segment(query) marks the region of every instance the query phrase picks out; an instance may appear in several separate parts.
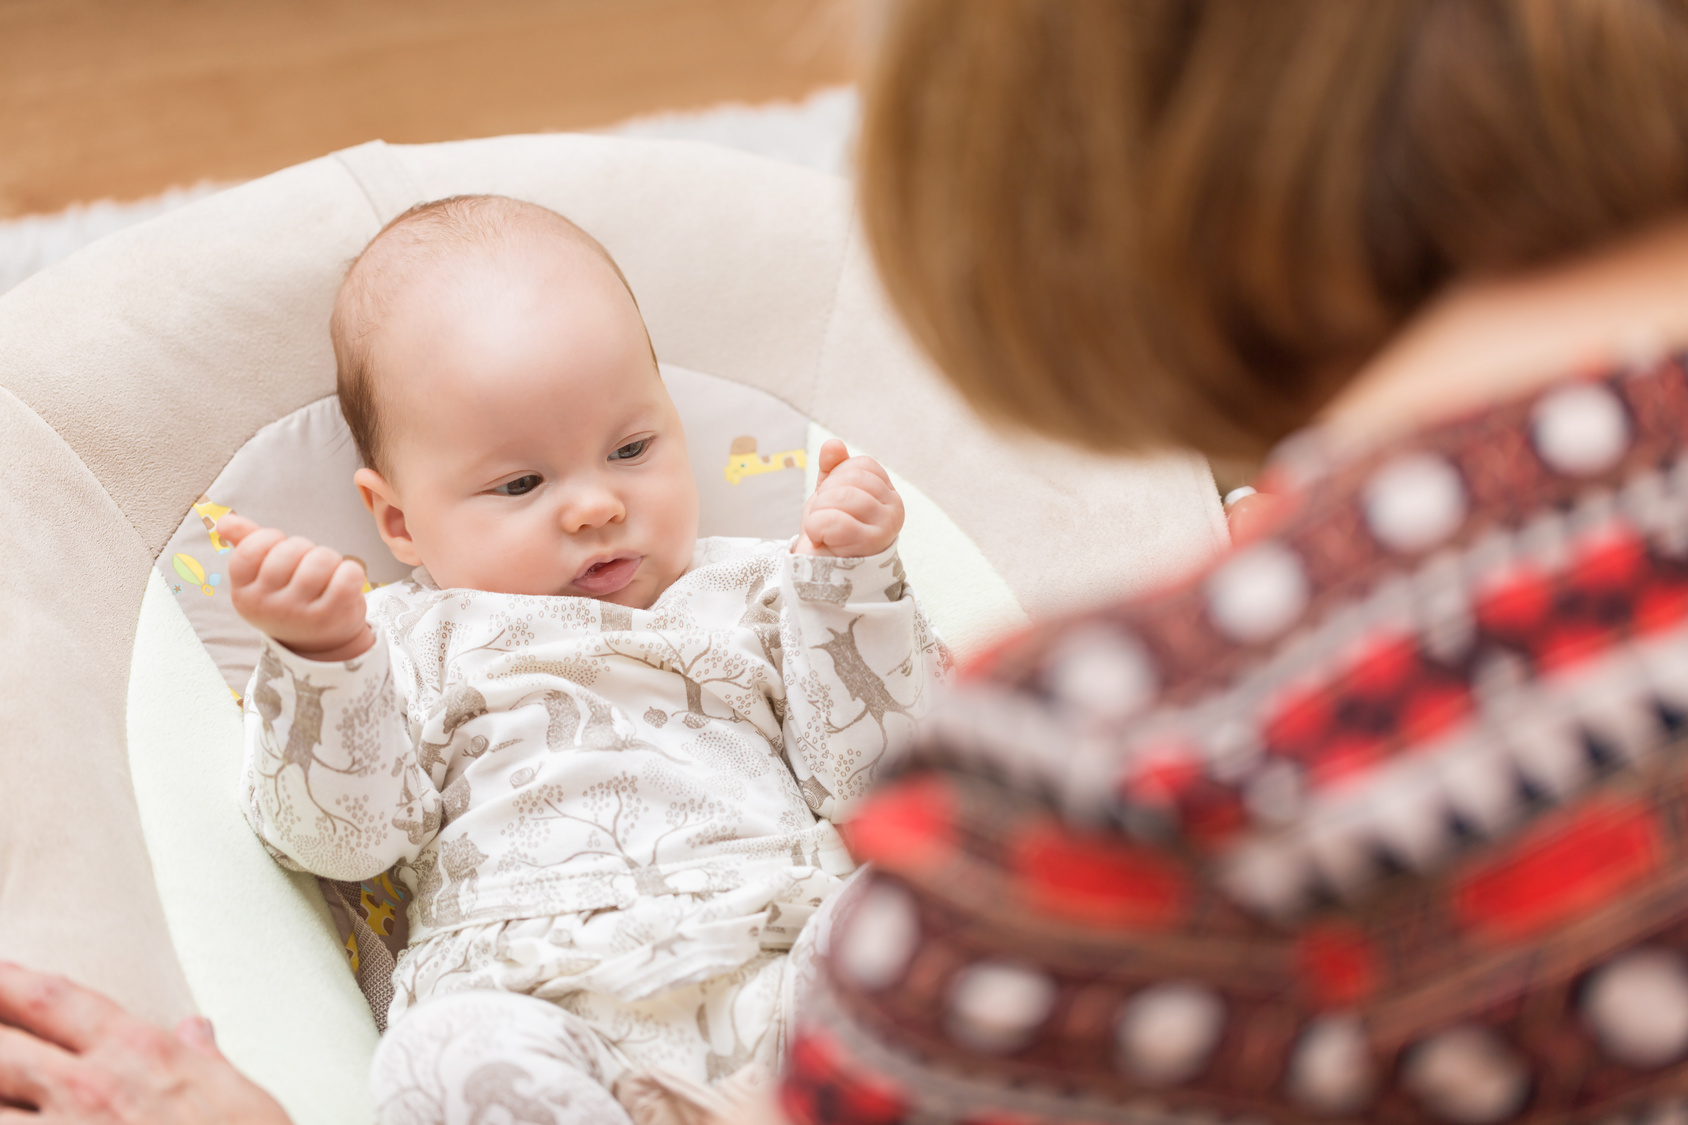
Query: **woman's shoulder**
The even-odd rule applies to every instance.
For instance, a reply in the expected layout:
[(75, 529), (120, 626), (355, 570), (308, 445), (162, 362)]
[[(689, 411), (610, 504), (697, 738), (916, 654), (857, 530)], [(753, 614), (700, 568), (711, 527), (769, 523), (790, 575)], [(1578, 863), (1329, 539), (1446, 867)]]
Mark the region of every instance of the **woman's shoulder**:
[[(1571, 379), (1356, 455), (1329, 454), (1316, 431), (1290, 439), (1268, 466), (1264, 487), (1283, 500), (1277, 524), (1177, 586), (1155, 595), (1035, 626), (974, 664), (971, 679), (1002, 688), (1023, 689), (1122, 729), (1156, 709), (1182, 711), (1241, 687), (1256, 710), (1269, 691), (1363, 662), (1367, 637), (1412, 643), (1428, 663), (1464, 667), (1498, 647), (1521, 651), (1535, 671), (1562, 659), (1539, 649), (1547, 640), (1508, 632), (1494, 615), (1506, 589), (1527, 572), (1561, 595), (1543, 603), (1540, 625), (1570, 620), (1581, 603), (1568, 595), (1571, 583), (1592, 581), (1594, 559), (1626, 567), (1623, 595), (1645, 601), (1654, 581), (1672, 581), (1688, 556), (1688, 462), (1679, 467), (1688, 437), (1688, 376), (1679, 358), (1638, 370)], [(1646, 610), (1610, 604), (1587, 645), (1616, 644), (1641, 627), (1636, 611), (1654, 628), (1667, 607), (1649, 600)]]

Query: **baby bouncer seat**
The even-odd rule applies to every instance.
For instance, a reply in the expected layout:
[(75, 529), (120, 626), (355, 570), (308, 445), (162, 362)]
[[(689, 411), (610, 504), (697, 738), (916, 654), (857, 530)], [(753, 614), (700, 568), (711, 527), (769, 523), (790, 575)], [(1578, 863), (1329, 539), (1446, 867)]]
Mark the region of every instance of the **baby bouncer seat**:
[(362, 557), (374, 582), (393, 581), (407, 570), (386, 554), (349, 482), (357, 461), (336, 405), (327, 318), (344, 267), (383, 224), (415, 203), (461, 193), (501, 193), (565, 213), (608, 247), (632, 282), (685, 425), (701, 496), (702, 535), (793, 535), (820, 441), (834, 433), (891, 469), (909, 510), (901, 548), (911, 582), (945, 640), (962, 657), (1037, 614), (1143, 592), (1203, 563), (1228, 542), (1208, 468), (1194, 457), (1112, 460), (998, 435), (981, 424), (908, 343), (879, 293), (843, 180), (706, 145), (550, 134), (402, 148), (376, 142), (288, 169), (106, 238), (0, 297), (0, 957), (65, 973), (166, 1026), (196, 1010), (212, 1018), (227, 1057), (278, 1097), (300, 1125), (371, 1121), (365, 1078), (392, 940), (402, 935), (403, 890), (381, 882), (327, 888), (274, 864), (245, 826), (235, 800), (243, 734), (236, 698), (256, 657), (256, 638), (229, 608), (216, 518), (231, 508)]

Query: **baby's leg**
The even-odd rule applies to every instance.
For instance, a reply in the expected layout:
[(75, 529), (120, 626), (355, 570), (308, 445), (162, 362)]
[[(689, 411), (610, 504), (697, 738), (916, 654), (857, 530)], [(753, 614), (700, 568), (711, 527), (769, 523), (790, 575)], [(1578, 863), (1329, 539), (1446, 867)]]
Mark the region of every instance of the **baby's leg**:
[(472, 1125), (494, 1121), (542, 1125), (631, 1125), (629, 1116), (606, 1088), (603, 1048), (581, 1019), (546, 1001), (514, 993), (467, 991), (437, 996), (408, 1011), (381, 1040), (372, 1062), (372, 1083), (379, 1125)]

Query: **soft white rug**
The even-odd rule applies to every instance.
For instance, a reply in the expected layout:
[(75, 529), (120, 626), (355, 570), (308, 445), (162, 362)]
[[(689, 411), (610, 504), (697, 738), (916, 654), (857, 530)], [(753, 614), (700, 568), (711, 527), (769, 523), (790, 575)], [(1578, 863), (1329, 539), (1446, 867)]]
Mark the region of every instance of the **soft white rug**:
[[(852, 87), (823, 90), (799, 102), (757, 105), (725, 105), (702, 111), (663, 114), (631, 120), (603, 132), (640, 137), (698, 140), (740, 149), (838, 174), (848, 174), (850, 148), (856, 124), (857, 98)], [(209, 183), (173, 189), (155, 197), (133, 202), (102, 201), (76, 205), (58, 213), (0, 222), (0, 293), (103, 235), (189, 203), (230, 185)]]

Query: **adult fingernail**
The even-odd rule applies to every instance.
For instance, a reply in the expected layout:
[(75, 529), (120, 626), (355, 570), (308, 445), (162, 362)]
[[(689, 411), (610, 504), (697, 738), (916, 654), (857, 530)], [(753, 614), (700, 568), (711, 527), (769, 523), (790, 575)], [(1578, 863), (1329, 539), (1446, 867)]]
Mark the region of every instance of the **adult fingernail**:
[(185, 1043), (196, 1048), (216, 1050), (215, 1030), (210, 1020), (203, 1016), (191, 1016), (184, 1018), (176, 1027), (176, 1036)]

